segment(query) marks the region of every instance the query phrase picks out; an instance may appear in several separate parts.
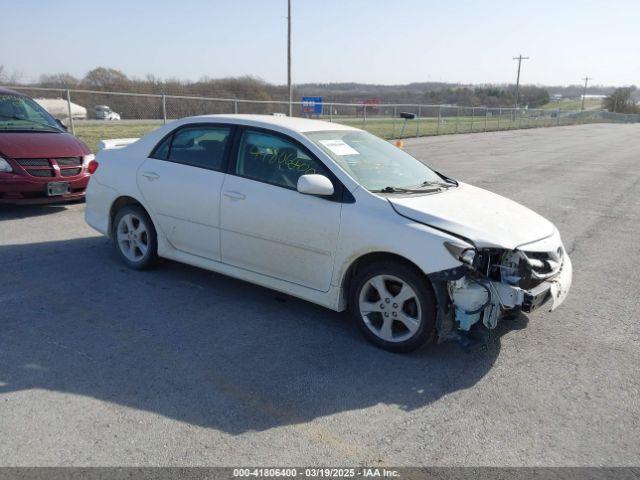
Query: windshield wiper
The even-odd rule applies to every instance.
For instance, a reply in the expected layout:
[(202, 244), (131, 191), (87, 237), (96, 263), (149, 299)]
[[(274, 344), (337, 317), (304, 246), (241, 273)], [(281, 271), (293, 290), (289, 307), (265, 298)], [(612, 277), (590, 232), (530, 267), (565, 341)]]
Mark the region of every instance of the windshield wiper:
[(446, 184), (442, 182), (428, 181), (430, 180), (425, 181), (420, 184), (421, 187), (430, 186), (435, 186), (445, 188), (450, 188), (458, 185), (457, 182), (453, 181), (449, 179), (445, 179)]
[(417, 189), (413, 189), (398, 187), (394, 187), (388, 186), (381, 189), (371, 190), (371, 192), (376, 193), (427, 193), (439, 191), (440, 187), (432, 189), (427, 189), (423, 188)]
[[(377, 193), (430, 193), (438, 191), (445, 188), (450, 188), (458, 184), (429, 181), (428, 180), (423, 182), (416, 187), (412, 188), (398, 187), (394, 187), (388, 186), (381, 189), (376, 190), (372, 190), (372, 192)], [(426, 187), (435, 187), (433, 188), (424, 188)]]
[(18, 117), (19, 116), (14, 116), (0, 115), (0, 119), (1, 118), (12, 120), (26, 121), (38, 125), (60, 132), (61, 130), (49, 124), (30, 119)]
[(459, 186), (459, 182), (442, 174), (442, 173), (436, 171), (435, 173), (439, 176), (446, 182), (452, 185), (457, 187)]

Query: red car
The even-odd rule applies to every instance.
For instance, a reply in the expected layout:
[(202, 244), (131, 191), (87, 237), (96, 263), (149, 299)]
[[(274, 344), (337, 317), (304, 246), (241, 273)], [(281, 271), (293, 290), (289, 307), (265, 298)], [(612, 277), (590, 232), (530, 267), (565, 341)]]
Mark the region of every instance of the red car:
[(65, 127), (28, 96), (12, 90), (0, 88), (0, 204), (47, 203), (83, 199), (89, 179), (89, 164), (94, 158), (87, 146), (77, 138), (67, 132)]

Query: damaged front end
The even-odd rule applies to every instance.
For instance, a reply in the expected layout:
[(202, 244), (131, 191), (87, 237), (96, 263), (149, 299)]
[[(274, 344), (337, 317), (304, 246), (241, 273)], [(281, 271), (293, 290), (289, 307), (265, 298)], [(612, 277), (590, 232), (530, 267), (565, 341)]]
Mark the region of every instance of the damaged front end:
[(463, 264), (459, 267), (430, 275), (438, 300), (438, 327), (439, 341), (464, 339), (467, 332), (482, 325), (490, 330), (495, 328), (500, 318), (520, 312), (528, 313), (547, 305), (551, 311), (557, 308), (567, 296), (572, 280), (572, 264), (557, 233), (551, 238), (518, 247), (512, 250), (496, 248), (477, 249), (470, 245), (446, 242), (444, 247)]

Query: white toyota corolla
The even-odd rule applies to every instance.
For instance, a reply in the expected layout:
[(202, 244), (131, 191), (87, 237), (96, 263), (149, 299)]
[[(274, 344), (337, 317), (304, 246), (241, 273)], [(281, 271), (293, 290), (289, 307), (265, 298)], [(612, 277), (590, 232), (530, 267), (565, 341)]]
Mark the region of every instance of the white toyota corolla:
[(564, 301), (571, 284), (572, 266), (557, 230), (551, 222), (511, 200), (439, 174), (392, 144), (359, 129), (322, 121), (255, 115), (213, 115), (187, 118), (169, 123), (140, 139), (106, 140), (90, 168), (94, 172), (87, 191), (86, 222), (112, 239), (121, 260), (134, 270), (151, 267), (162, 257), (208, 269), (293, 295), (338, 311), (349, 309), (366, 337), (380, 347), (394, 351), (410, 351), (429, 341), (455, 339), (467, 345), (474, 331), (495, 328), (500, 317), (545, 306), (552, 310)]

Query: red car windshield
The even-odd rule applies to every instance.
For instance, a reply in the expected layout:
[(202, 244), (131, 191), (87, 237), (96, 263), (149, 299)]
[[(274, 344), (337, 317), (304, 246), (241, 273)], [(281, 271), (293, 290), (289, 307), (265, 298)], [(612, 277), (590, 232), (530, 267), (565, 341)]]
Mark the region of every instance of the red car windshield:
[(62, 131), (54, 118), (33, 100), (27, 97), (9, 94), (0, 94), (0, 130), (9, 131), (23, 130), (36, 131)]

